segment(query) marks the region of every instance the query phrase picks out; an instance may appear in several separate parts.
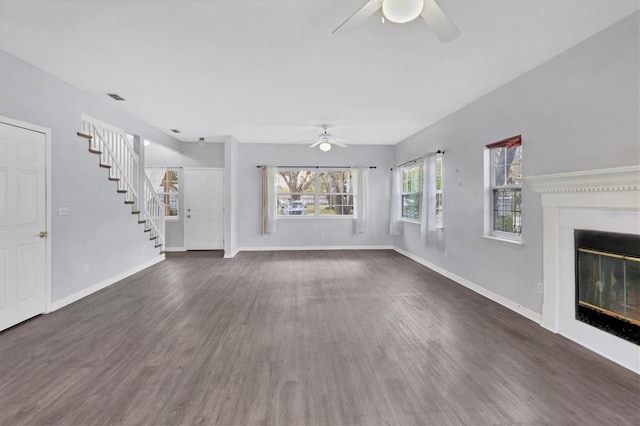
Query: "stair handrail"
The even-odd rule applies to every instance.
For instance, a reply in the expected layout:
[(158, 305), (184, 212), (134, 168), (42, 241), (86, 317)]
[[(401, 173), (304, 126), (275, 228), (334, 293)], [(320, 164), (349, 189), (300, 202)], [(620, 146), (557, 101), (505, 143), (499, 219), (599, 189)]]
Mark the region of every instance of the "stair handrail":
[[(164, 250), (165, 236), (165, 204), (160, 198), (147, 175), (145, 171), (144, 176), (144, 194), (143, 211), (145, 219), (151, 228), (152, 236), (156, 236), (160, 240), (161, 250)], [(157, 212), (157, 215), (152, 215), (153, 211)]]
[[(131, 191), (132, 196), (134, 203), (138, 198), (138, 192), (130, 176), (129, 176), (117, 155), (113, 152), (106, 137), (103, 132), (104, 129), (89, 121), (85, 121), (94, 131), (92, 135), (96, 135), (102, 142), (100, 148), (105, 150), (113, 163), (116, 167), (118, 173), (124, 180), (127, 187), (127, 191)], [(124, 132), (117, 132), (110, 129), (107, 129), (122, 140), (135, 166), (132, 175), (135, 175), (139, 166), (139, 156), (134, 150)]]
[(82, 122), (90, 123), (94, 126), (108, 131), (114, 133), (121, 135), (129, 151), (134, 157), (138, 158), (138, 154), (136, 153), (133, 145), (124, 130), (115, 126), (111, 124), (100, 120), (91, 116), (85, 114), (81, 114), (81, 118)]

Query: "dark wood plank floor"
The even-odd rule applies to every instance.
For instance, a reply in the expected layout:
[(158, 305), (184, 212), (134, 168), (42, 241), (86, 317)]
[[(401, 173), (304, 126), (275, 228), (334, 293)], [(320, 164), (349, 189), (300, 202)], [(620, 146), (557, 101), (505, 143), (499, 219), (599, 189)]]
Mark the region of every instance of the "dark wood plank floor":
[(241, 252), (235, 259), (221, 259), (219, 253), (201, 252), (168, 255), (168, 260), (65, 308), (0, 333), (0, 424), (104, 425), (108, 424), (333, 425), (451, 425), (538, 424), (561, 425), (640, 425), (640, 377), (539, 326), (392, 251)]

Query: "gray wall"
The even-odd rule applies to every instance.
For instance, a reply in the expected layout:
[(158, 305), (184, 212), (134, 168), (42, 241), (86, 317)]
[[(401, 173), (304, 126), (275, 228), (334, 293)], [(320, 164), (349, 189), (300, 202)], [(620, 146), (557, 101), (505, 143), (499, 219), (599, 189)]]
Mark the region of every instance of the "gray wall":
[[(52, 301), (58, 300), (158, 258), (158, 253), (131, 212), (131, 207), (124, 205), (122, 195), (116, 193), (115, 183), (107, 181), (107, 171), (98, 167), (98, 156), (88, 153), (86, 140), (77, 137), (76, 132), (81, 129), (81, 114), (84, 113), (117, 126), (132, 134), (136, 134), (179, 149), (180, 142), (122, 112), (115, 108), (0, 50), (0, 115), (52, 129), (52, 222), (49, 231), (52, 247)], [(56, 213), (60, 206), (71, 207), (71, 215), (58, 217)], [(84, 272), (84, 264), (89, 264), (88, 272)]]
[(483, 151), (485, 144), (522, 133), (524, 156), (523, 174), (527, 176), (640, 164), (639, 14), (637, 13), (549, 61), (395, 146), (395, 160), (399, 163), (438, 149), (445, 149), (444, 163), (445, 247), (440, 251), (422, 246), (418, 240), (417, 224), (404, 223), (404, 236), (393, 238), (396, 246), (536, 312), (540, 312), (542, 296), (537, 293), (537, 283), (542, 281), (542, 214), (539, 195), (533, 193), (525, 186), (523, 194), (523, 248), (516, 248), (499, 245), (482, 238), (483, 230)]
[(151, 167), (155, 166), (162, 167), (199, 167), (224, 168), (224, 143), (205, 143), (201, 145), (194, 143), (183, 143), (181, 151), (170, 149), (158, 144), (152, 143), (146, 147), (146, 166)]
[[(196, 143), (182, 143), (182, 153), (158, 144), (152, 143), (145, 148), (145, 167), (199, 167), (220, 168), (224, 168), (224, 143), (206, 143), (199, 145)], [(184, 203), (179, 203), (179, 219), (175, 220), (167, 220), (165, 229), (166, 237), (166, 246), (168, 250), (178, 248), (182, 249), (185, 245), (184, 234)], [(179, 196), (183, 197), (183, 190), (184, 186), (179, 185)]]
[[(537, 292), (537, 283), (542, 280), (542, 219), (539, 197), (524, 187), (523, 248), (507, 247), (483, 240), (483, 145), (516, 134), (522, 134), (525, 155), (524, 174), (529, 175), (640, 164), (639, 96), (639, 17), (637, 13), (393, 147), (356, 145), (324, 153), (306, 146), (243, 144), (228, 139), (235, 152), (224, 152), (224, 147), (207, 145), (203, 156), (201, 146), (187, 144), (178, 166), (223, 167), (226, 155), (233, 164), (226, 176), (234, 181), (226, 183), (228, 211), (225, 248), (233, 253), (237, 248), (390, 245), (396, 246), (538, 313), (542, 298)], [(135, 220), (103, 170), (97, 167), (98, 160), (86, 151), (86, 142), (75, 136), (82, 112), (182, 152), (182, 143), (105, 103), (9, 55), (0, 51), (0, 114), (52, 129), (52, 208), (71, 206), (71, 216), (52, 217), (52, 282), (55, 301), (156, 258), (157, 252), (145, 238)], [(257, 164), (326, 166), (377, 165), (371, 173), (371, 225), (367, 234), (353, 235), (351, 220), (280, 220), (277, 234), (260, 236), (260, 175)], [(420, 245), (416, 225), (406, 223), (403, 236), (393, 238), (388, 235), (389, 167), (438, 149), (446, 149), (444, 168), (445, 214), (444, 247), (439, 251)], [(147, 165), (162, 165), (158, 157), (148, 151)], [(90, 265), (88, 274), (83, 269), (85, 262)]]
[[(257, 144), (239, 144), (240, 153), (238, 164), (238, 204), (236, 217), (240, 220), (240, 249), (267, 247), (275, 247), (288, 248), (293, 247), (344, 246), (391, 246), (392, 240), (388, 233), (390, 185), (390, 169), (393, 157), (393, 148), (389, 146), (376, 146), (352, 145), (345, 149), (336, 147), (325, 154), (318, 149), (309, 149), (307, 145)], [(368, 232), (357, 235), (353, 233), (353, 219), (279, 219), (276, 234), (261, 236), (261, 174), (256, 165), (294, 166), (378, 166), (370, 172), (370, 223)]]

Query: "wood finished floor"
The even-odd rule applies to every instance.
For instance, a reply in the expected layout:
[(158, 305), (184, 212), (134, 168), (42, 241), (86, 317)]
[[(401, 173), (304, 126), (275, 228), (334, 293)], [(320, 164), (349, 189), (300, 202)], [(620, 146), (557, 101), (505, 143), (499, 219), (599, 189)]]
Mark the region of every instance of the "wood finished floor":
[(168, 255), (167, 260), (65, 308), (0, 333), (0, 424), (100, 425), (114, 424), (325, 425), (459, 425), (530, 424), (567, 425), (640, 425), (640, 377), (392, 251), (385, 251), (242, 252), (233, 259), (221, 259), (219, 253), (195, 252)]

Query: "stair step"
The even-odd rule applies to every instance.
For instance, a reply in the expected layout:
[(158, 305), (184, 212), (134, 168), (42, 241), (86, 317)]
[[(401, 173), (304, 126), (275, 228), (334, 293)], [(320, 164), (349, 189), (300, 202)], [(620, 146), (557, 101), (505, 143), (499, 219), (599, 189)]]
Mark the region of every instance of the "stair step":
[(98, 150), (97, 148), (93, 147), (92, 142), (93, 137), (90, 135), (85, 133), (79, 132), (77, 132), (77, 136), (87, 139), (89, 144), (89, 148), (88, 149), (90, 153), (98, 154), (102, 154), (102, 151)]
[(155, 240), (159, 237), (155, 236), (153, 236), (148, 239), (150, 240)]
[(157, 248), (162, 246), (162, 244), (157, 244), (153, 247)]
[(146, 228), (145, 227), (144, 232), (150, 232), (151, 230), (151, 228)]
[(127, 200), (123, 202), (126, 204), (134, 204), (134, 201)]
[(121, 179), (114, 177), (110, 177), (112, 176), (108, 177), (108, 180), (113, 181), (118, 181)]
[(165, 252), (166, 251), (162, 250), (158, 253), (161, 254), (165, 254)]
[(138, 223), (141, 224), (146, 223), (146, 220), (139, 220)]
[(104, 164), (100, 164), (98, 165), (102, 168), (107, 168), (109, 169), (113, 167), (110, 165)]
[(85, 133), (79, 132), (77, 132), (77, 136), (84, 138), (89, 139), (89, 140), (93, 138), (91, 135)]
[(132, 211), (131, 213), (135, 215), (138, 214), (142, 213), (139, 211)]
[(126, 193), (129, 191), (122, 189), (117, 189), (117, 193)]

